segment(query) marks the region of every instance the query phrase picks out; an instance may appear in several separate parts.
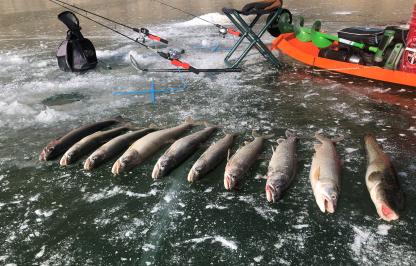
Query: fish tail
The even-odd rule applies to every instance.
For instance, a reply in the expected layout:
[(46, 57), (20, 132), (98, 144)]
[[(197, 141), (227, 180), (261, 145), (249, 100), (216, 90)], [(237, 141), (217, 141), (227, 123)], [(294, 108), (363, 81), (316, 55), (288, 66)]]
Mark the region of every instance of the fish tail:
[(260, 138), (260, 137), (264, 139), (270, 139), (274, 137), (274, 134), (264, 135), (263, 135), (259, 133), (255, 130), (252, 131), (252, 136), (256, 138)]
[(285, 134), (287, 138), (288, 139), (292, 139), (296, 140), (298, 138), (296, 132), (292, 130), (288, 129), (287, 129), (285, 133)]
[(324, 142), (331, 142), (336, 143), (341, 141), (344, 140), (345, 137), (342, 135), (337, 136), (339, 137), (333, 138), (331, 139), (324, 136), (321, 133), (317, 132), (315, 134), (315, 138), (321, 142), (323, 143)]
[(124, 123), (131, 122), (131, 119), (126, 118), (121, 116), (122, 115), (119, 115), (112, 118), (112, 119), (118, 122), (119, 123)]
[(128, 129), (128, 130), (133, 131), (139, 130), (142, 128), (140, 127), (136, 124), (132, 122), (128, 122), (126, 123), (122, 126)]

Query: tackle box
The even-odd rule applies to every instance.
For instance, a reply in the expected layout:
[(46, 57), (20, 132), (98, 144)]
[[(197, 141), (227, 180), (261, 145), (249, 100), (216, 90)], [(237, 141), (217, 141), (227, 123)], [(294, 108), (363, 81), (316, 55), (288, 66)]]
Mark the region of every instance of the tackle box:
[(346, 28), (339, 31), (338, 32), (338, 37), (352, 41), (363, 43), (372, 46), (378, 46), (378, 45), (383, 37), (384, 29), (377, 28), (361, 27), (349, 27), (351, 28)]

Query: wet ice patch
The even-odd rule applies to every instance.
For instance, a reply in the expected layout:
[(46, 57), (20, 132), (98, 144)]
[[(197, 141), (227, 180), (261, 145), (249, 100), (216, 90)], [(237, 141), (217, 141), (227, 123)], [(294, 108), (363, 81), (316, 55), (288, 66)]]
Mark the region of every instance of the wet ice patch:
[(222, 246), (232, 250), (237, 250), (238, 246), (237, 246), (236, 242), (227, 239), (221, 236), (215, 236), (213, 242), (220, 242)]
[[(191, 243), (198, 244), (206, 241), (211, 240), (211, 243), (220, 243), (221, 245), (222, 246), (226, 248), (234, 251), (238, 249), (238, 245), (237, 242), (234, 241), (226, 238), (222, 236), (205, 236), (203, 237), (195, 238), (183, 241), (184, 244)], [(177, 243), (176, 246), (181, 245), (181, 243)]]
[(42, 210), (38, 209), (34, 211), (35, 214), (40, 217), (44, 217), (46, 218), (51, 216), (51, 214), (52, 216), (55, 210), (48, 210), (50, 211), (46, 210), (44, 211)]
[(209, 209), (215, 209), (222, 210), (227, 209), (229, 208), (225, 206), (221, 206), (216, 204), (209, 204), (204, 208)]
[(384, 224), (382, 224), (378, 226), (377, 230), (377, 234), (382, 235), (388, 235), (388, 231), (392, 228), (392, 225)]
[(399, 239), (392, 237), (387, 237), (388, 231), (393, 226), (383, 224), (375, 228), (370, 227), (370, 228), (355, 226), (352, 227), (354, 234), (353, 242), (349, 245), (353, 253), (352, 258), (360, 263), (365, 263), (377, 261), (382, 261), (384, 265), (411, 265), (414, 261), (414, 256), (416, 256), (416, 251), (411, 247), (405, 244)]
[(263, 256), (261, 255), (259, 256), (258, 256), (252, 259), (256, 262), (259, 263), (263, 260)]
[(107, 199), (113, 197), (117, 195), (125, 195), (129, 197), (141, 198), (153, 196), (157, 194), (157, 189), (153, 188), (147, 193), (136, 193), (131, 191), (125, 190), (118, 186), (114, 186), (113, 188), (101, 189), (101, 192), (97, 193), (87, 193), (84, 197), (83, 199), (90, 203), (98, 201), (103, 199)]
[(347, 148), (344, 150), (348, 153), (352, 153), (359, 150), (358, 148)]
[(46, 246), (44, 246), (46, 245), (42, 246), (41, 250), (35, 255), (35, 259), (36, 257), (37, 259), (42, 257), (44, 254)]
[(45, 123), (46, 124), (54, 122), (66, 120), (70, 118), (70, 117), (68, 114), (61, 112), (55, 110), (48, 107), (46, 109), (41, 111), (35, 118), (35, 120), (41, 123)]
[(291, 226), (295, 229), (300, 230), (306, 228), (310, 227), (309, 226), (308, 224), (299, 224), (297, 225), (296, 225)]

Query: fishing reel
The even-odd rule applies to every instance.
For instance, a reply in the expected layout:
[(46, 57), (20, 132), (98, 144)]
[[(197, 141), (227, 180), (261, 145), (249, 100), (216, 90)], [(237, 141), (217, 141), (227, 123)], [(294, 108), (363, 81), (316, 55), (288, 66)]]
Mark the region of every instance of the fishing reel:
[(163, 57), (169, 60), (179, 60), (181, 57), (185, 52), (185, 50), (183, 49), (179, 50), (175, 49), (170, 49), (166, 52), (160, 52), (159, 50), (158, 54)]
[(217, 26), (219, 29), (219, 35), (223, 38), (225, 38), (228, 33), (228, 32), (227, 28), (224, 27), (220, 25), (217, 25)]

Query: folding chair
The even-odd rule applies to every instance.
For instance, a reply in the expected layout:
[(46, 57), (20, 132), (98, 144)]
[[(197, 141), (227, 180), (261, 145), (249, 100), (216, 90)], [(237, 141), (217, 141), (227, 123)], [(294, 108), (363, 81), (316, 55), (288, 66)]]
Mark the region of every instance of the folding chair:
[[(224, 60), (227, 65), (233, 68), (237, 67), (247, 55), (254, 46), (266, 59), (269, 62), (276, 67), (281, 67), (282, 63), (275, 57), (261, 39), (263, 35), (274, 23), (279, 21), (280, 16), (284, 13), (290, 13), (288, 10), (280, 8), (276, 8), (268, 10), (264, 10), (273, 3), (271, 2), (257, 2), (248, 4), (241, 10), (227, 8), (223, 8), (224, 13), (237, 28), (241, 33), (239, 40), (234, 45)], [(238, 58), (232, 62), (231, 58), (246, 37), (250, 43)], [(257, 35), (253, 30), (253, 28), (262, 16), (267, 14), (269, 16), (265, 25)], [(257, 15), (249, 25), (240, 15), (248, 16), (246, 15)]]

